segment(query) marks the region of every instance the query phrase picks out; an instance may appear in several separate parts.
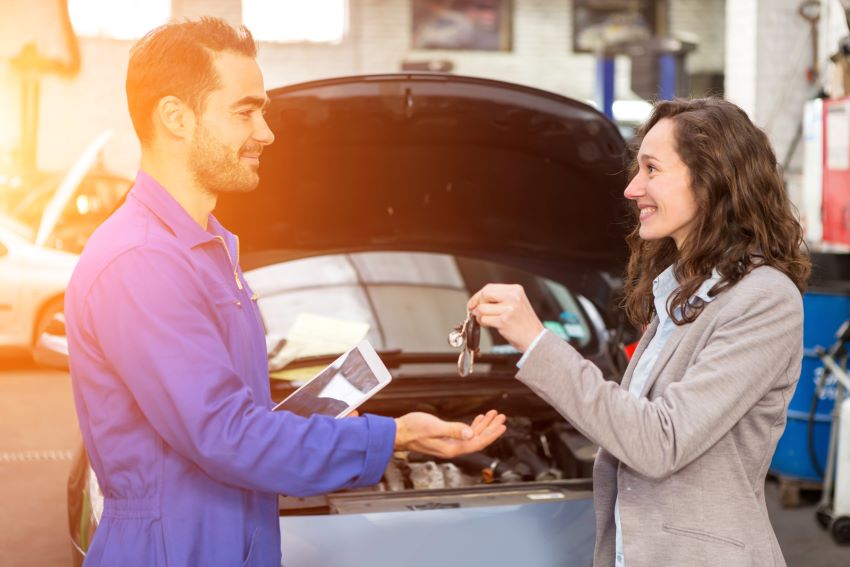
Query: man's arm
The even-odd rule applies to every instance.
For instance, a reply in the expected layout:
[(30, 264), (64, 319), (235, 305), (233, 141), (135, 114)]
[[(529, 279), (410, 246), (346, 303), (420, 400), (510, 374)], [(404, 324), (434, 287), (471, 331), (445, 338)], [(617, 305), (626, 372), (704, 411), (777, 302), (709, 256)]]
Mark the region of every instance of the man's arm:
[(271, 412), (266, 400), (258, 400), (235, 369), (228, 347), (217, 332), (197, 277), (183, 260), (163, 251), (134, 249), (115, 259), (94, 284), (86, 300), (88, 328), (103, 355), (130, 392), (148, 422), (169, 445), (217, 480), (257, 490), (303, 495), (333, 491), (343, 487), (371, 485), (379, 481), (393, 448), (396, 424), (390, 419), (374, 416), (349, 420), (336, 420), (323, 416), (303, 418), (287, 412)]
[[(393, 449), (412, 448), (427, 438), (432, 453), (441, 454), (478, 450), (495, 440), (504, 430), (504, 416), (489, 415), (470, 427), (433, 418), (425, 421), (413, 414), (394, 420), (369, 414), (359, 419), (336, 420), (325, 416), (301, 417), (288, 412), (271, 412), (266, 400), (257, 400), (236, 371), (227, 346), (219, 335), (199, 283), (189, 267), (167, 252), (135, 249), (116, 259), (98, 279), (86, 300), (85, 324), (102, 354), (125, 385), (149, 423), (170, 446), (220, 481), (253, 489), (295, 495), (323, 493), (346, 487), (368, 486), (379, 482)], [(396, 437), (396, 422), (406, 432), (404, 437)], [(465, 429), (470, 429), (470, 438), (464, 438)]]

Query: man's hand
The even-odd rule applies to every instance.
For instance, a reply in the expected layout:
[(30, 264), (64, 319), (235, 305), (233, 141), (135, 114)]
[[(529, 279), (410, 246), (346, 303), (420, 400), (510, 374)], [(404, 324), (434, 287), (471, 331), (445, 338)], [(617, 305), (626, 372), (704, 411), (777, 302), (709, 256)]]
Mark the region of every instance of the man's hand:
[(525, 352), (534, 340), (545, 328), (533, 310), (522, 286), (518, 285), (496, 284), (488, 284), (473, 296), (467, 304), (467, 309), (471, 312), (482, 327), (491, 327), (495, 329), (514, 347), (521, 352)]
[(505, 416), (491, 409), (487, 414), (477, 416), (470, 425), (458, 422), (446, 422), (430, 414), (421, 412), (413, 412), (396, 419), (397, 428), (395, 444), (395, 450), (410, 450), (445, 458), (450, 458), (463, 454), (478, 451), (488, 446), (505, 432)]

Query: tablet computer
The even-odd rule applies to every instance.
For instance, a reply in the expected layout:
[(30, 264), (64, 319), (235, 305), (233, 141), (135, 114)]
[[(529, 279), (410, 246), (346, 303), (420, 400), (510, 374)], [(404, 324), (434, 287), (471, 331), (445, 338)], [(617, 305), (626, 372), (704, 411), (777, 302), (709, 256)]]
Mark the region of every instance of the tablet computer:
[(391, 375), (370, 344), (364, 340), (343, 354), (323, 370), (274, 407), (275, 411), (284, 410), (306, 417), (315, 414), (322, 414), (338, 418), (346, 416), (379, 391), (391, 381)]

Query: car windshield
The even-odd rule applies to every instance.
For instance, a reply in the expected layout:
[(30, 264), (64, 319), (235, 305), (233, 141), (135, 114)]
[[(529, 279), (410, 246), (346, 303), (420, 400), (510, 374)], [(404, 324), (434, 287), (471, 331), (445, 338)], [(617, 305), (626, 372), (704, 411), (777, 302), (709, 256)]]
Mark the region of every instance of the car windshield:
[[(268, 337), (299, 342), (302, 356), (345, 350), (332, 345), (351, 343), (365, 337), (378, 351), (400, 351), (404, 353), (459, 353), (446, 342), (449, 331), (465, 318), (467, 298), (488, 282), (509, 282), (523, 285), (535, 310), (550, 329), (579, 348), (589, 345), (592, 335), (584, 314), (570, 291), (558, 282), (498, 263), (442, 254), (411, 252), (363, 252), (350, 254), (336, 254), (271, 264), (245, 272), (246, 279), (259, 298), (258, 302)], [(481, 353), (515, 355), (516, 351), (497, 333), (482, 328), (480, 347)]]

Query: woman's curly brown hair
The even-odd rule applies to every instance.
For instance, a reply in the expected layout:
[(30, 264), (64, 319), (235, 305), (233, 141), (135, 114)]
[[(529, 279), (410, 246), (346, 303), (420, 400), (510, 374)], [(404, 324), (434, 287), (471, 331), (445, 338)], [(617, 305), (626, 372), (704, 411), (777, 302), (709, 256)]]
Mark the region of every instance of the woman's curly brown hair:
[(636, 226), (627, 239), (631, 252), (626, 276), (624, 305), (627, 316), (637, 326), (648, 324), (654, 314), (652, 282), (668, 265), (675, 264), (675, 276), (680, 283), (667, 305), (672, 321), (679, 325), (694, 321), (702, 310), (703, 304), (690, 305), (688, 301), (716, 267), (722, 279), (708, 292), (713, 296), (730, 288), (757, 266), (769, 265), (786, 274), (803, 293), (810, 271), (810, 262), (804, 249), (803, 232), (786, 193), (780, 169), (767, 136), (734, 104), (716, 97), (703, 99), (663, 101), (656, 103), (649, 119), (639, 130), (636, 139), (638, 144), (655, 124), (666, 117), (673, 121), (675, 150), (688, 168), (698, 211), (693, 228), (679, 251), (672, 238), (641, 240), (638, 213), (635, 206)]

